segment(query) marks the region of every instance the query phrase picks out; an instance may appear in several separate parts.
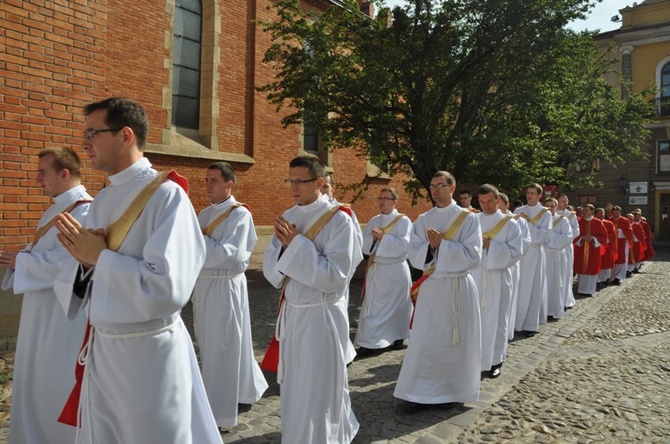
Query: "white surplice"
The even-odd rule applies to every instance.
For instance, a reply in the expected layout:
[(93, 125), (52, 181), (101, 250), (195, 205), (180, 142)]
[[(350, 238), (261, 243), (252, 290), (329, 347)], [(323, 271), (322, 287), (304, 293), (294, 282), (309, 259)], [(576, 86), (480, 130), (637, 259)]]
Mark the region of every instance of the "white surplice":
[[(69, 257), (69, 253), (62, 247), (56, 236), (58, 230), (52, 226), (34, 246), (29, 245), (16, 256), (16, 269), (7, 269), (2, 285), (3, 290), (13, 289), (15, 294), (24, 293), (14, 364), (9, 440), (13, 443), (38, 444), (75, 442), (75, 428), (56, 422), (74, 384), (74, 370), (86, 323), (85, 315), (80, 315), (70, 322), (61, 309), (53, 290), (53, 284), (61, 262)], [(38, 229), (46, 224), (77, 201), (93, 199), (82, 185), (78, 185), (54, 198), (54, 203), (43, 215), (38, 224)], [(81, 223), (88, 212), (90, 203), (80, 203), (69, 212)]]
[[(537, 332), (541, 323), (546, 323), (546, 272), (544, 245), (546, 243), (551, 226), (552, 214), (547, 210), (535, 224), (528, 221), (528, 227), (531, 239), (528, 250), (522, 257), (519, 263), (520, 271), (519, 288), (516, 311), (515, 330)], [(539, 204), (534, 206), (525, 205), (515, 209), (515, 214), (525, 213), (532, 220), (544, 207)], [(541, 311), (545, 312), (545, 316), (542, 320), (540, 315)]]
[[(351, 442), (358, 431), (359, 425), (354, 415), (349, 394), (346, 366), (351, 345), (347, 312), (346, 290), (353, 271), (362, 259), (353, 221), (350, 216), (338, 210), (312, 241), (301, 235), (296, 236), (285, 250), (274, 236), (264, 255), (263, 274), (275, 288), (281, 288), (285, 279), (290, 279), (285, 289), (285, 299), (278, 319), (277, 336), (280, 343), (280, 358), (277, 381), (281, 384), (282, 443), (338, 444)], [(291, 207), (282, 216), (303, 234), (332, 206), (325, 195), (309, 205)]]
[(546, 259), (547, 304), (547, 315), (558, 319), (562, 318), (564, 311), (564, 303), (562, 290), (564, 286), (571, 285), (571, 277), (569, 282), (565, 282), (566, 270), (569, 265), (566, 247), (571, 246), (573, 238), (572, 230), (568, 219), (562, 215), (556, 214), (552, 219), (552, 227), (548, 234), (548, 240), (544, 247)]
[[(568, 265), (562, 278), (563, 285), (561, 295), (564, 307), (573, 307), (576, 302), (574, 297), (573, 286), (574, 254), (574, 246), (572, 243), (565, 248), (566, 257), (567, 255)], [(563, 215), (567, 218), (571, 228), (573, 240), (580, 236), (579, 221), (575, 212), (565, 209), (567, 210), (557, 210), (557, 214)]]
[[(55, 281), (54, 288), (61, 303), (69, 315), (75, 314), (88, 299), (87, 310), (94, 335), (89, 347), (81, 401), (82, 413), (80, 441), (87, 444), (100, 443), (139, 443), (208, 444), (222, 442), (204, 390), (191, 339), (180, 316), (181, 309), (188, 301), (205, 258), (205, 245), (195, 212), (184, 190), (171, 180), (166, 180), (156, 191), (130, 229), (118, 251), (103, 250), (93, 270), (86, 298), (81, 299), (72, 293), (79, 265), (73, 260), (64, 266)], [(85, 226), (93, 229), (104, 228), (119, 218), (142, 189), (158, 176), (145, 157), (131, 166), (109, 178), (111, 184), (99, 192), (90, 208)]]
[[(528, 222), (523, 218), (515, 217), (516, 220), (521, 232), (523, 241), (522, 246), (521, 256), (518, 261), (511, 266), (512, 283), (511, 302), (508, 310), (509, 314), (507, 339), (510, 341), (514, 338), (516, 315), (518, 297), (520, 276), (520, 265), (521, 257), (527, 253), (530, 242), (530, 232), (528, 226)], [(509, 212), (506, 214), (514, 214)]]
[[(194, 330), (200, 353), (203, 380), (218, 427), (231, 427), (237, 425), (238, 403), (250, 404), (259, 400), (268, 386), (263, 374), (254, 357), (248, 296), (247, 281), (244, 273), (248, 266), (257, 238), (251, 213), (243, 206), (238, 206), (231, 211), (224, 221), (217, 226), (210, 236), (204, 236), (207, 252), (205, 262), (194, 290)], [(212, 205), (202, 211), (198, 217), (201, 228), (205, 228), (237, 202), (232, 196), (223, 202)]]
[[(481, 371), (489, 371), (493, 365), (502, 363), (505, 355), (509, 326), (509, 314), (512, 292), (512, 272), (511, 267), (521, 258), (523, 243), (523, 236), (516, 220), (511, 217), (501, 230), (491, 239), (488, 249), (483, 249), (481, 263), (471, 273), (477, 285), (480, 301), (482, 354)], [(498, 210), (494, 214), (477, 213), (483, 234), (492, 229), (507, 216)]]
[(386, 348), (396, 340), (406, 340), (409, 335), (409, 325), (412, 309), (410, 295), (411, 279), (409, 267), (406, 261), (412, 224), (408, 217), (402, 216), (384, 236), (376, 243), (372, 235), (372, 228), (381, 229), (394, 221), (399, 213), (395, 209), (389, 214), (379, 214), (369, 221), (363, 233), (363, 252), (375, 255), (372, 263), (367, 271), (365, 285), (365, 296), (362, 302), (356, 335), (354, 341), (356, 345), (372, 349)]
[(427, 270), (434, 264), (436, 269), (422, 284), (419, 290), (409, 344), (400, 372), (394, 392), (395, 397), (409, 401), (425, 404), (436, 404), (452, 402), (477, 402), (479, 395), (481, 356), (481, 334), (479, 300), (476, 285), (470, 273), (480, 263), (482, 252), (482, 234), (476, 213), (468, 213), (463, 224), (452, 240), (442, 240), (432, 258), (426, 231), (431, 228), (443, 233), (449, 228), (463, 210), (453, 200), (450, 205), (442, 208), (435, 207), (419, 216), (413, 227), (410, 241), (409, 260), (416, 269)]

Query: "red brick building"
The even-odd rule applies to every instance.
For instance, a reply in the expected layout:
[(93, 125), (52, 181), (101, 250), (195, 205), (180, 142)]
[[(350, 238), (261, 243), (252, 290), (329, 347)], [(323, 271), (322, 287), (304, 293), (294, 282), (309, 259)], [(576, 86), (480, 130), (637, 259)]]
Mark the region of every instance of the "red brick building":
[[(305, 151), (317, 153), (331, 168), (338, 184), (370, 184), (370, 190), (353, 207), (362, 223), (378, 212), (375, 198), (380, 188), (391, 186), (402, 190), (400, 178), (373, 179), (375, 168), (349, 150), (330, 152), (304, 135), (301, 127), (282, 129), (276, 109), (268, 104), (264, 94), (254, 90), (272, 79), (274, 72), (261, 62), (270, 39), (254, 21), (271, 19), (270, 1), (224, 2), (212, 0), (141, 0), (108, 2), (101, 0), (0, 0), (0, 185), (0, 249), (18, 249), (30, 241), (39, 218), (49, 202), (35, 182), (37, 153), (44, 148), (63, 145), (79, 147), (84, 123), (83, 105), (111, 96), (124, 96), (142, 103), (148, 111), (151, 126), (146, 155), (158, 170), (175, 169), (191, 181), (190, 195), (197, 212), (208, 204), (203, 185), (205, 168), (215, 160), (231, 162), (239, 176), (234, 192), (237, 199), (250, 205), (260, 236), (267, 234), (272, 218), (293, 204), (282, 180), (286, 176), (288, 160)], [(93, 195), (105, 185), (105, 177), (93, 171), (80, 148), (84, 166), (84, 183)], [(413, 218), (429, 207), (427, 201), (410, 208), (410, 200), (403, 195), (398, 209)], [(7, 325), (8, 313), (17, 311), (0, 302), (0, 325)], [(317, 8), (331, 3), (311, 0), (304, 7)], [(350, 201), (351, 195), (337, 195), (339, 201)]]

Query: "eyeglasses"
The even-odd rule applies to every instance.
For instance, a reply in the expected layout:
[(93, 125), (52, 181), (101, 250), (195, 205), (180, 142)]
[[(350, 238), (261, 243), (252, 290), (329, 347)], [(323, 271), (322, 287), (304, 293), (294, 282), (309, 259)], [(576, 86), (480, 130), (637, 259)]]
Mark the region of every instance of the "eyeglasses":
[(318, 180), (318, 178), (306, 179), (307, 180), (295, 179), (288, 179), (288, 178), (284, 180), (284, 183), (288, 186), (297, 186)]
[(384, 197), (378, 197), (377, 200), (380, 201), (387, 201), (385, 200), (391, 201), (395, 201), (395, 199), (394, 198)]
[(437, 184), (431, 184), (429, 187), (430, 190), (441, 190), (445, 188), (450, 186), (452, 184), (446, 183), (439, 183)]
[(95, 137), (98, 133), (111, 132), (117, 132), (121, 130), (123, 128), (109, 128), (107, 129), (98, 130), (94, 129), (86, 129), (84, 132), (84, 138), (87, 140), (91, 140), (95, 138)]

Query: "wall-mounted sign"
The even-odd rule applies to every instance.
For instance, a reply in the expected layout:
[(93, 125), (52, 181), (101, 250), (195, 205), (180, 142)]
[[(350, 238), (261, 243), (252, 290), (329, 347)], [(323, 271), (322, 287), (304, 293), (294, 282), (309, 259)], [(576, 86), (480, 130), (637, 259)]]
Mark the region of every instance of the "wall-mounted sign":
[(648, 203), (648, 197), (646, 196), (629, 196), (629, 204), (632, 205), (647, 205)]
[(629, 193), (632, 194), (647, 194), (648, 190), (648, 183), (645, 181), (641, 181), (639, 182), (630, 182), (629, 185)]

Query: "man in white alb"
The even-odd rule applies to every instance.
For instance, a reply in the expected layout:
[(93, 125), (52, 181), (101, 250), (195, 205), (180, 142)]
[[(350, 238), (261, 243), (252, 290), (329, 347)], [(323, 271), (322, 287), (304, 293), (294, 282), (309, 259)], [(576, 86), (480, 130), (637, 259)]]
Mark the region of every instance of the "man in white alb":
[(54, 289), (66, 313), (72, 316), (85, 307), (91, 327), (88, 339), (80, 354), (83, 374), (80, 392), (74, 391), (61, 416), (80, 426), (78, 441), (85, 444), (112, 443), (213, 444), (222, 441), (206, 396), (190, 336), (180, 316), (181, 309), (188, 301), (205, 258), (205, 245), (196, 215), (186, 193), (187, 181), (176, 173), (159, 174), (142, 154), (148, 136), (148, 120), (145, 110), (138, 104), (125, 98), (111, 98), (85, 106), (86, 128), (82, 146), (95, 168), (107, 173), (110, 184), (98, 193), (83, 226), (65, 212), (56, 217), (59, 239), (74, 258), (64, 265), (54, 283)]
[[(568, 260), (568, 265), (562, 278), (563, 285), (561, 289), (561, 296), (565, 308), (572, 308), (575, 304), (575, 299), (573, 291), (574, 249), (572, 242), (565, 249)], [(574, 211), (569, 208), (569, 200), (566, 194), (560, 193), (557, 197), (558, 204), (556, 213), (565, 217), (569, 222), (572, 232), (573, 240), (579, 236), (579, 219)]]
[(518, 214), (527, 221), (531, 239), (528, 250), (520, 260), (520, 277), (515, 326), (515, 330), (519, 331), (526, 336), (533, 336), (538, 332), (540, 323), (546, 323), (546, 313), (544, 319), (540, 319), (540, 311), (546, 312), (546, 270), (544, 246), (548, 238), (552, 217), (550, 212), (539, 203), (543, 192), (541, 185), (535, 183), (527, 187), (526, 194), (527, 204), (516, 209), (514, 214)]
[(413, 266), (425, 271), (419, 287), (409, 344), (400, 372), (394, 392), (396, 398), (420, 404), (433, 404), (473, 402), (478, 400), (481, 374), (481, 330), (478, 291), (470, 272), (478, 266), (482, 256), (482, 233), (477, 215), (458, 206), (453, 199), (456, 182), (452, 174), (445, 171), (438, 171), (433, 176), (430, 183), (431, 196), (436, 206), (419, 216), (413, 227), (410, 242), (409, 259)]
[(41, 186), (45, 196), (53, 199), (53, 205), (47, 209), (40, 219), (33, 242), (20, 252), (0, 251), (0, 264), (8, 267), (2, 285), (3, 291), (12, 288), (15, 294), (24, 293), (14, 365), (9, 439), (11, 443), (40, 444), (60, 442), (75, 442), (75, 428), (56, 422), (74, 383), (74, 367), (85, 330), (86, 318), (82, 313), (70, 322), (61, 309), (53, 291), (53, 282), (60, 268), (61, 262), (70, 256), (56, 238), (57, 229), (53, 225), (55, 215), (66, 211), (79, 221), (83, 221), (88, 211), (92, 198), (81, 184), (80, 159), (72, 148), (49, 148), (38, 152), (38, 167), (36, 179)]
[(396, 349), (402, 348), (403, 342), (409, 335), (409, 324), (412, 311), (410, 296), (411, 279), (409, 267), (406, 261), (412, 224), (409, 218), (398, 212), (395, 208), (398, 200), (398, 193), (392, 188), (385, 188), (380, 191), (378, 199), (381, 213), (369, 220), (363, 233), (363, 252), (369, 255), (359, 320), (354, 342), (358, 347), (358, 356), (363, 356), (371, 350), (385, 348), (391, 345)]
[(295, 157), (289, 164), (288, 177), (285, 181), (296, 204), (274, 220), (274, 235), (264, 255), (263, 274), (272, 285), (283, 290), (275, 336), (279, 344), (277, 375), (280, 386), (282, 437), (283, 443), (334, 444), (345, 444), (352, 441), (359, 427), (351, 406), (346, 365), (348, 361), (350, 344), (346, 294), (350, 277), (362, 258), (349, 208), (333, 205), (320, 191), (324, 181), (325, 167), (318, 157), (307, 155)]
[(236, 178), (235, 172), (227, 162), (215, 162), (209, 166), (206, 172), (206, 191), (211, 204), (200, 213), (198, 218), (206, 245), (206, 258), (194, 290), (194, 329), (200, 352), (203, 380), (218, 427), (231, 427), (237, 424), (238, 404), (251, 404), (257, 402), (268, 387), (262, 372), (254, 358), (247, 285), (245, 274), (257, 238), (251, 213), (247, 207), (236, 201), (232, 193)]
[(557, 212), (558, 201), (554, 198), (550, 198), (545, 201), (544, 205), (549, 209), (552, 215), (552, 224), (548, 236), (547, 243), (544, 245), (546, 260), (547, 298), (547, 318), (553, 320), (558, 320), (562, 318), (565, 308), (562, 291), (561, 290), (563, 286), (571, 284), (571, 278), (569, 282), (565, 282), (566, 270), (568, 267), (568, 259), (566, 247), (572, 244), (573, 237), (570, 224), (566, 217)]
[(512, 267), (521, 257), (524, 239), (517, 222), (511, 214), (505, 215), (498, 209), (499, 191), (494, 185), (484, 184), (479, 188), (478, 199), (481, 212), (477, 214), (480, 221), (483, 238), (483, 246), (482, 259), (478, 267), (471, 272), (477, 286), (480, 299), (482, 347), (482, 360), (481, 371), (483, 376), (496, 378), (500, 376), (507, 345), (509, 313), (512, 294)]

